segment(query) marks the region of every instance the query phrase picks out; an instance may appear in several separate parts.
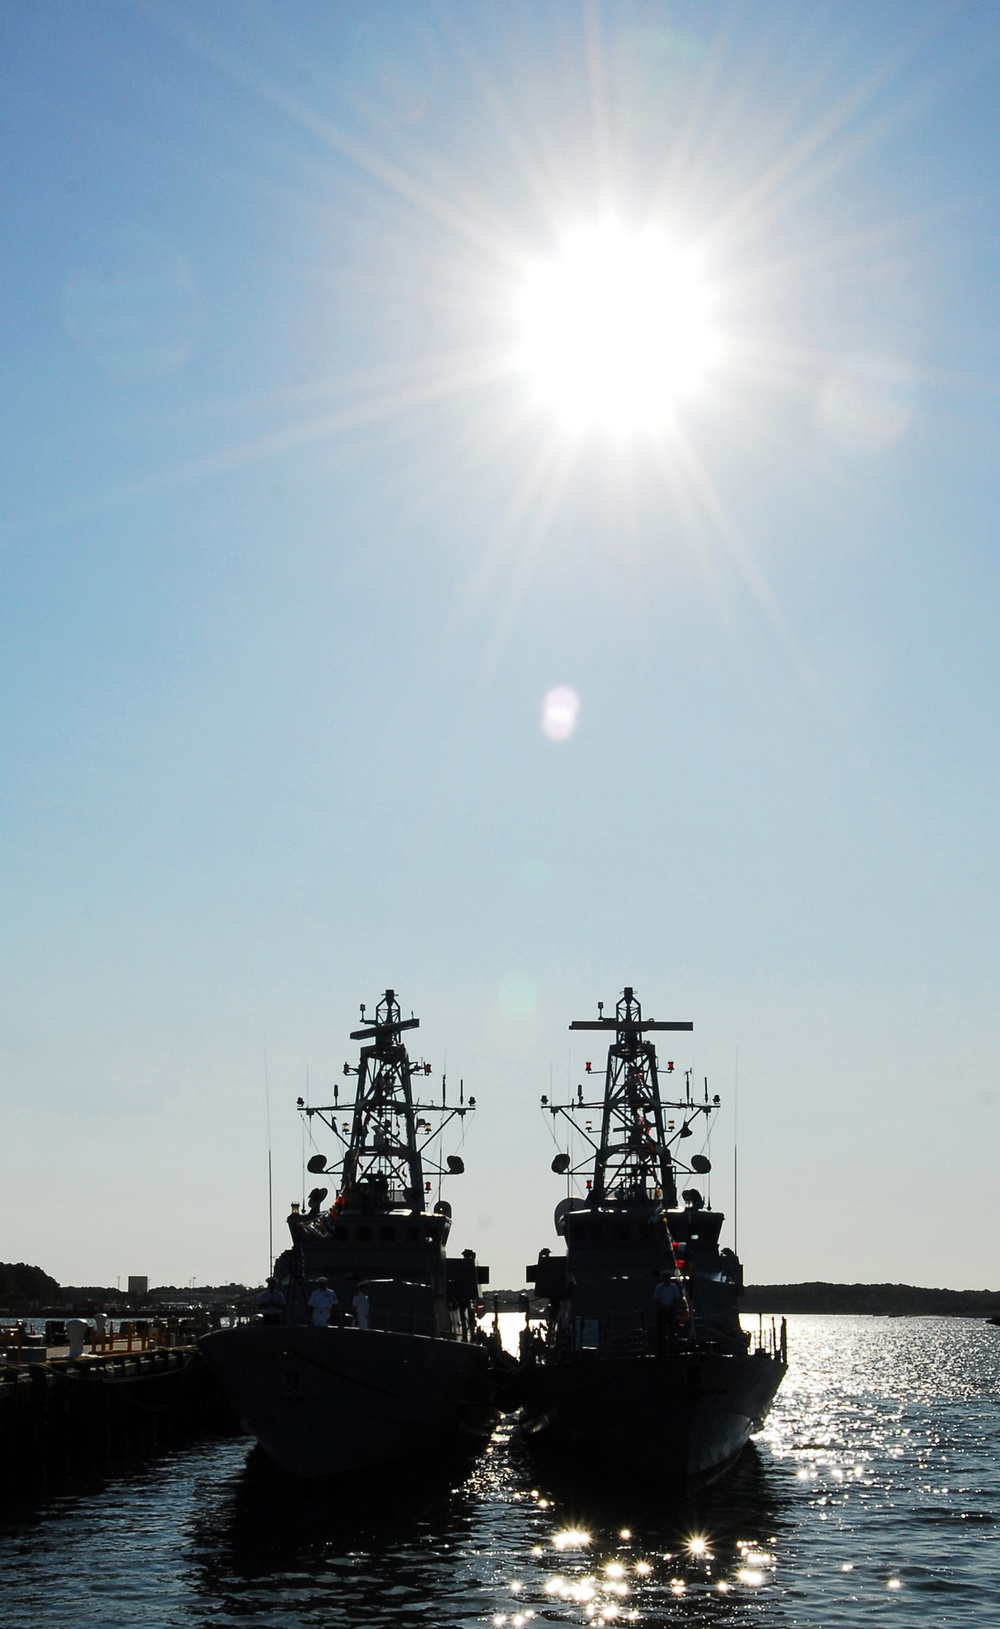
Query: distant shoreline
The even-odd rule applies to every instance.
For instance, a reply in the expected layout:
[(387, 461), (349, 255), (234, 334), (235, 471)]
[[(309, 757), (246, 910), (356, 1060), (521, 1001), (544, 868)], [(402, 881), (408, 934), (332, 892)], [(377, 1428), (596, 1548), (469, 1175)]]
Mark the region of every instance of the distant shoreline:
[(926, 1288), (902, 1284), (840, 1284), (816, 1281), (794, 1284), (772, 1285), (748, 1285), (740, 1304), (740, 1312), (774, 1314), (811, 1313), (910, 1316), (932, 1315), (975, 1317), (980, 1318), (1000, 1314), (1000, 1291)]
[[(984, 1318), (1000, 1315), (1000, 1290), (957, 1290), (921, 1287), (904, 1284), (841, 1284), (822, 1281), (775, 1285), (748, 1285), (739, 1303), (739, 1310), (743, 1315), (810, 1313), (885, 1316), (954, 1316)], [(487, 1309), (491, 1308), (495, 1298), (501, 1311), (522, 1311), (527, 1299), (533, 1312), (544, 1304), (531, 1290), (498, 1289), (484, 1294)]]
[[(748, 1285), (739, 1304), (743, 1315), (774, 1315), (807, 1313), (885, 1316), (948, 1316), (987, 1318), (1000, 1316), (1000, 1290), (958, 1290), (898, 1284), (839, 1283), (813, 1281), (790, 1284)], [(140, 1304), (107, 1287), (61, 1288), (49, 1279), (44, 1283), (49, 1292), (31, 1296), (27, 1283), (17, 1298), (0, 1307), (0, 1316), (10, 1320), (19, 1317), (60, 1319), (75, 1311), (114, 1310), (117, 1316), (155, 1317), (163, 1312), (167, 1302), (198, 1307), (238, 1303), (256, 1297), (256, 1290), (240, 1285), (178, 1289), (163, 1287), (149, 1291)], [(523, 1311), (527, 1303), (536, 1317), (543, 1304), (531, 1290), (498, 1289), (483, 1291), (483, 1301), (488, 1312), (496, 1305), (505, 1312)], [(19, 1265), (7, 1272), (42, 1276), (40, 1270)], [(0, 1303), (7, 1303), (7, 1296), (0, 1293)]]

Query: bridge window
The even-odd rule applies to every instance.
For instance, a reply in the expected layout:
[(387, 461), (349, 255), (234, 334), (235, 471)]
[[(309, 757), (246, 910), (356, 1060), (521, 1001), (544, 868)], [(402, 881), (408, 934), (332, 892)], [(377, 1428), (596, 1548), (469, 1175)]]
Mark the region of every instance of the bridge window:
[(384, 1242), (391, 1242), (395, 1240), (395, 1229), (390, 1226), (384, 1226), (380, 1228), (380, 1240)]

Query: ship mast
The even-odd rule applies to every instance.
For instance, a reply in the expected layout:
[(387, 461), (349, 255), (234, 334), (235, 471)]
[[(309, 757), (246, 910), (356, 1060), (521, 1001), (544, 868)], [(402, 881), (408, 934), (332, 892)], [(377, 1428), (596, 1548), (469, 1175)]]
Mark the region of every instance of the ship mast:
[[(444, 1163), (426, 1155), (427, 1147), (453, 1118), (462, 1119), (475, 1108), (475, 1097), (466, 1100), (461, 1085), (458, 1104), (448, 1105), (444, 1079), (440, 1104), (418, 1102), (414, 1097), (412, 1075), (430, 1075), (430, 1064), (412, 1064), (403, 1041), (403, 1032), (419, 1027), (419, 1018), (402, 1019), (396, 992), (388, 987), (377, 1005), (374, 1021), (365, 1021), (366, 1007), (361, 1005), (362, 1028), (351, 1032), (351, 1040), (372, 1043), (362, 1047), (358, 1067), (344, 1063), (344, 1075), (359, 1077), (350, 1125), (340, 1120), (339, 1089), (334, 1087), (334, 1105), (310, 1106), (299, 1100), (299, 1109), (310, 1120), (317, 1115), (344, 1147), (342, 1159), (331, 1168), (324, 1155), (313, 1155), (306, 1166), (312, 1174), (332, 1174), (340, 1163), (339, 1203), (347, 1208), (400, 1206), (415, 1211), (422, 1210), (429, 1185), (425, 1178), (462, 1174), (464, 1161), (452, 1154)], [(441, 1116), (437, 1126), (432, 1126), (427, 1115)]]
[[(557, 1153), (551, 1167), (557, 1175), (587, 1180), (586, 1202), (594, 1205), (654, 1202), (670, 1210), (678, 1204), (676, 1175), (707, 1174), (712, 1166), (705, 1154), (682, 1158), (677, 1146), (694, 1135), (694, 1125), (702, 1114), (708, 1127), (720, 1101), (718, 1095), (709, 1098), (707, 1078), (703, 1101), (692, 1098), (690, 1070), (686, 1071), (684, 1100), (661, 1100), (656, 1048), (646, 1036), (653, 1031), (692, 1031), (691, 1021), (656, 1021), (644, 1018), (633, 987), (625, 987), (613, 1018), (604, 1017), (604, 1003), (598, 1003), (598, 1019), (574, 1021), (569, 1029), (606, 1032), (610, 1036), (603, 1096), (599, 1101), (585, 1101), (582, 1082), (570, 1103), (550, 1103), (548, 1096), (541, 1096), (542, 1109), (553, 1118), (553, 1131), (558, 1117), (566, 1120), (590, 1151), (575, 1162), (568, 1151)], [(596, 1139), (586, 1114), (600, 1112), (600, 1129)], [(704, 1203), (696, 1189), (680, 1196), (686, 1202)], [(673, 1062), (667, 1063), (667, 1073), (673, 1073)], [(676, 1118), (664, 1118), (673, 1110)]]
[(401, 1188), (403, 1201), (416, 1210), (423, 1204), (424, 1178), (414, 1112), (410, 1061), (402, 1039), (402, 1031), (419, 1027), (419, 1019), (402, 1020), (395, 991), (389, 988), (377, 1005), (374, 1023), (351, 1033), (351, 1040), (375, 1043), (362, 1049), (350, 1139), (343, 1163), (341, 1194), (347, 1203), (355, 1189), (363, 1185), (374, 1195), (388, 1197)]
[(618, 1196), (628, 1200), (654, 1197), (649, 1188), (657, 1188), (668, 1207), (676, 1204), (676, 1183), (660, 1094), (655, 1046), (644, 1038), (648, 1031), (692, 1031), (692, 1022), (644, 1020), (633, 987), (625, 987), (614, 1018), (604, 1018), (602, 1002), (597, 1020), (572, 1022), (570, 1030), (614, 1031), (615, 1037), (608, 1049), (600, 1135), (594, 1162), (591, 1198), (598, 1205)]

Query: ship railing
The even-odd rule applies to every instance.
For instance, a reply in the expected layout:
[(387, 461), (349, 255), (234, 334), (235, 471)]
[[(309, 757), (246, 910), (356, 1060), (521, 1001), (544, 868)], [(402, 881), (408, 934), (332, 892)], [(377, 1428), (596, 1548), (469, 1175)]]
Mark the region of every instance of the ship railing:
[[(716, 1328), (696, 1316), (693, 1325), (685, 1316), (664, 1329), (654, 1312), (637, 1309), (606, 1314), (598, 1318), (577, 1317), (569, 1329), (551, 1329), (549, 1342), (551, 1349), (562, 1353), (590, 1351), (602, 1357), (650, 1356), (670, 1352), (716, 1350), (722, 1353), (732, 1352), (740, 1343), (737, 1333), (727, 1328)], [(769, 1331), (761, 1324), (758, 1348), (785, 1362), (787, 1352), (787, 1333), (783, 1319), (780, 1328), (773, 1324)], [(752, 1337), (746, 1335), (748, 1348)]]
[(784, 1316), (778, 1325), (772, 1316), (769, 1327), (765, 1326), (764, 1315), (759, 1313), (758, 1329), (756, 1333), (756, 1346), (753, 1345), (754, 1337), (752, 1331), (747, 1334), (748, 1345), (755, 1351), (760, 1352), (785, 1364), (787, 1363), (787, 1322)]
[(613, 1357), (639, 1356), (656, 1350), (657, 1326), (655, 1317), (649, 1317), (640, 1309), (607, 1314), (598, 1318), (577, 1317), (572, 1332), (572, 1344), (576, 1351), (593, 1351), (603, 1356)]
[(642, 1327), (616, 1332), (609, 1330), (602, 1342), (599, 1349), (603, 1355), (611, 1357), (628, 1357), (644, 1355), (648, 1348), (648, 1331)]

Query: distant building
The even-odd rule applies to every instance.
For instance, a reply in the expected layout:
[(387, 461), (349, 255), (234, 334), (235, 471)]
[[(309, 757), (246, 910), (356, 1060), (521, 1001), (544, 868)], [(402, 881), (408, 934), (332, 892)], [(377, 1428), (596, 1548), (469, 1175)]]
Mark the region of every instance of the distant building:
[(148, 1276), (134, 1276), (130, 1275), (128, 1278), (128, 1294), (130, 1297), (145, 1298), (148, 1292), (149, 1283)]

